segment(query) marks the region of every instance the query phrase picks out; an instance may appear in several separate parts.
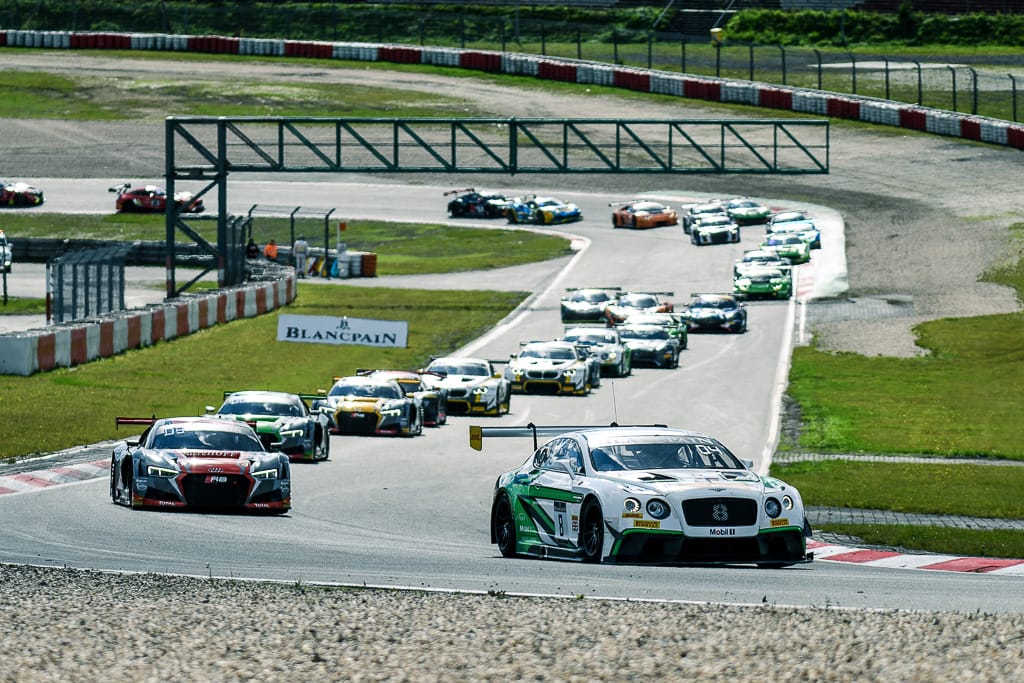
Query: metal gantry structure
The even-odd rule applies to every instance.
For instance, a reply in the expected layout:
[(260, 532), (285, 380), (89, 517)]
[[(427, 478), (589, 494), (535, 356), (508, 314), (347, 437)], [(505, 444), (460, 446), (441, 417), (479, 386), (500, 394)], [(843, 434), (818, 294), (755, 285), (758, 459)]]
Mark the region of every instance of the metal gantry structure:
[[(829, 123), (827, 119), (623, 119), (236, 117), (167, 117), (166, 122), (166, 179), (168, 195), (173, 197), (178, 180), (206, 182), (197, 195), (217, 194), (217, 216), (194, 216), (170, 207), (166, 215), (168, 297), (176, 296), (216, 266), (220, 286), (240, 283), (244, 275), (244, 248), (236, 241), (245, 218), (228, 214), (228, 178), (231, 173), (343, 173), (604, 174), (825, 174), (829, 172)], [(175, 277), (175, 237), (180, 230), (206, 251), (205, 270), (179, 289)], [(205, 240), (188, 221), (217, 220), (217, 245)]]

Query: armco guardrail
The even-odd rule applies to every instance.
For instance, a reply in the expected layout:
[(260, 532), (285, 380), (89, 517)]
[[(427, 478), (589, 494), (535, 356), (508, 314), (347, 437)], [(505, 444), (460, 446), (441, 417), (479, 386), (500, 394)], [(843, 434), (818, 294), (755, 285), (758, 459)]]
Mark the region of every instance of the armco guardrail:
[(700, 76), (562, 58), (515, 53), (371, 43), (304, 41), (233, 37), (93, 32), (0, 30), (0, 45), (56, 49), (109, 49), (158, 51), (162, 50), (247, 55), (278, 56), (439, 65), (586, 84), (594, 84), (709, 101), (732, 102), (892, 126), (1024, 149), (1024, 124), (886, 100), (749, 81)]

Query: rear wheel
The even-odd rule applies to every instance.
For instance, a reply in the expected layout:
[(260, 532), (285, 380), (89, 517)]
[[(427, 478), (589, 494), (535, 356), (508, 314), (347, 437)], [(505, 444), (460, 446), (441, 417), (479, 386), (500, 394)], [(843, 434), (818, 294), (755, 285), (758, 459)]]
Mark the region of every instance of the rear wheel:
[(506, 495), (502, 495), (496, 503), (492, 516), (492, 532), (500, 553), (505, 557), (514, 557), (516, 553), (516, 533), (515, 522), (510, 501)]
[(594, 501), (588, 501), (584, 506), (581, 517), (582, 521), (580, 536), (580, 544), (583, 562), (596, 563), (600, 562), (603, 550), (604, 525), (602, 512), (599, 504)]

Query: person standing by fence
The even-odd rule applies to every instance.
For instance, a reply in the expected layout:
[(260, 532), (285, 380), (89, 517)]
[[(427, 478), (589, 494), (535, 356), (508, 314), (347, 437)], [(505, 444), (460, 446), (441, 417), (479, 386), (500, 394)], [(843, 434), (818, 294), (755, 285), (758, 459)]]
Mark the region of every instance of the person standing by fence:
[(267, 260), (276, 262), (278, 255), (278, 247), (274, 239), (270, 239), (268, 243), (264, 246), (264, 255)]
[(304, 278), (306, 274), (307, 264), (307, 259), (309, 251), (309, 244), (305, 239), (304, 235), (300, 235), (293, 245), (293, 253), (295, 260), (296, 271), (299, 278)]

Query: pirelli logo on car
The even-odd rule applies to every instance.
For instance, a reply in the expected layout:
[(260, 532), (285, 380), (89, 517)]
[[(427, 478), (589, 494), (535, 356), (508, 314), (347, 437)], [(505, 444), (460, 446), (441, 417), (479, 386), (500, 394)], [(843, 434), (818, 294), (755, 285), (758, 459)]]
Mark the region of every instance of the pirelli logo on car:
[(782, 527), (789, 526), (789, 522), (788, 518), (779, 518), (771, 520), (771, 527), (775, 528), (776, 527)]
[(634, 520), (634, 528), (659, 529), (661, 525), (660, 521), (636, 519), (638, 520)]
[(407, 347), (408, 333), (408, 321), (402, 321), (323, 316), (308, 316), (288, 314), (283, 314), (279, 317), (277, 337), (278, 341), (328, 344), (337, 345), (362, 345), (378, 347)]

